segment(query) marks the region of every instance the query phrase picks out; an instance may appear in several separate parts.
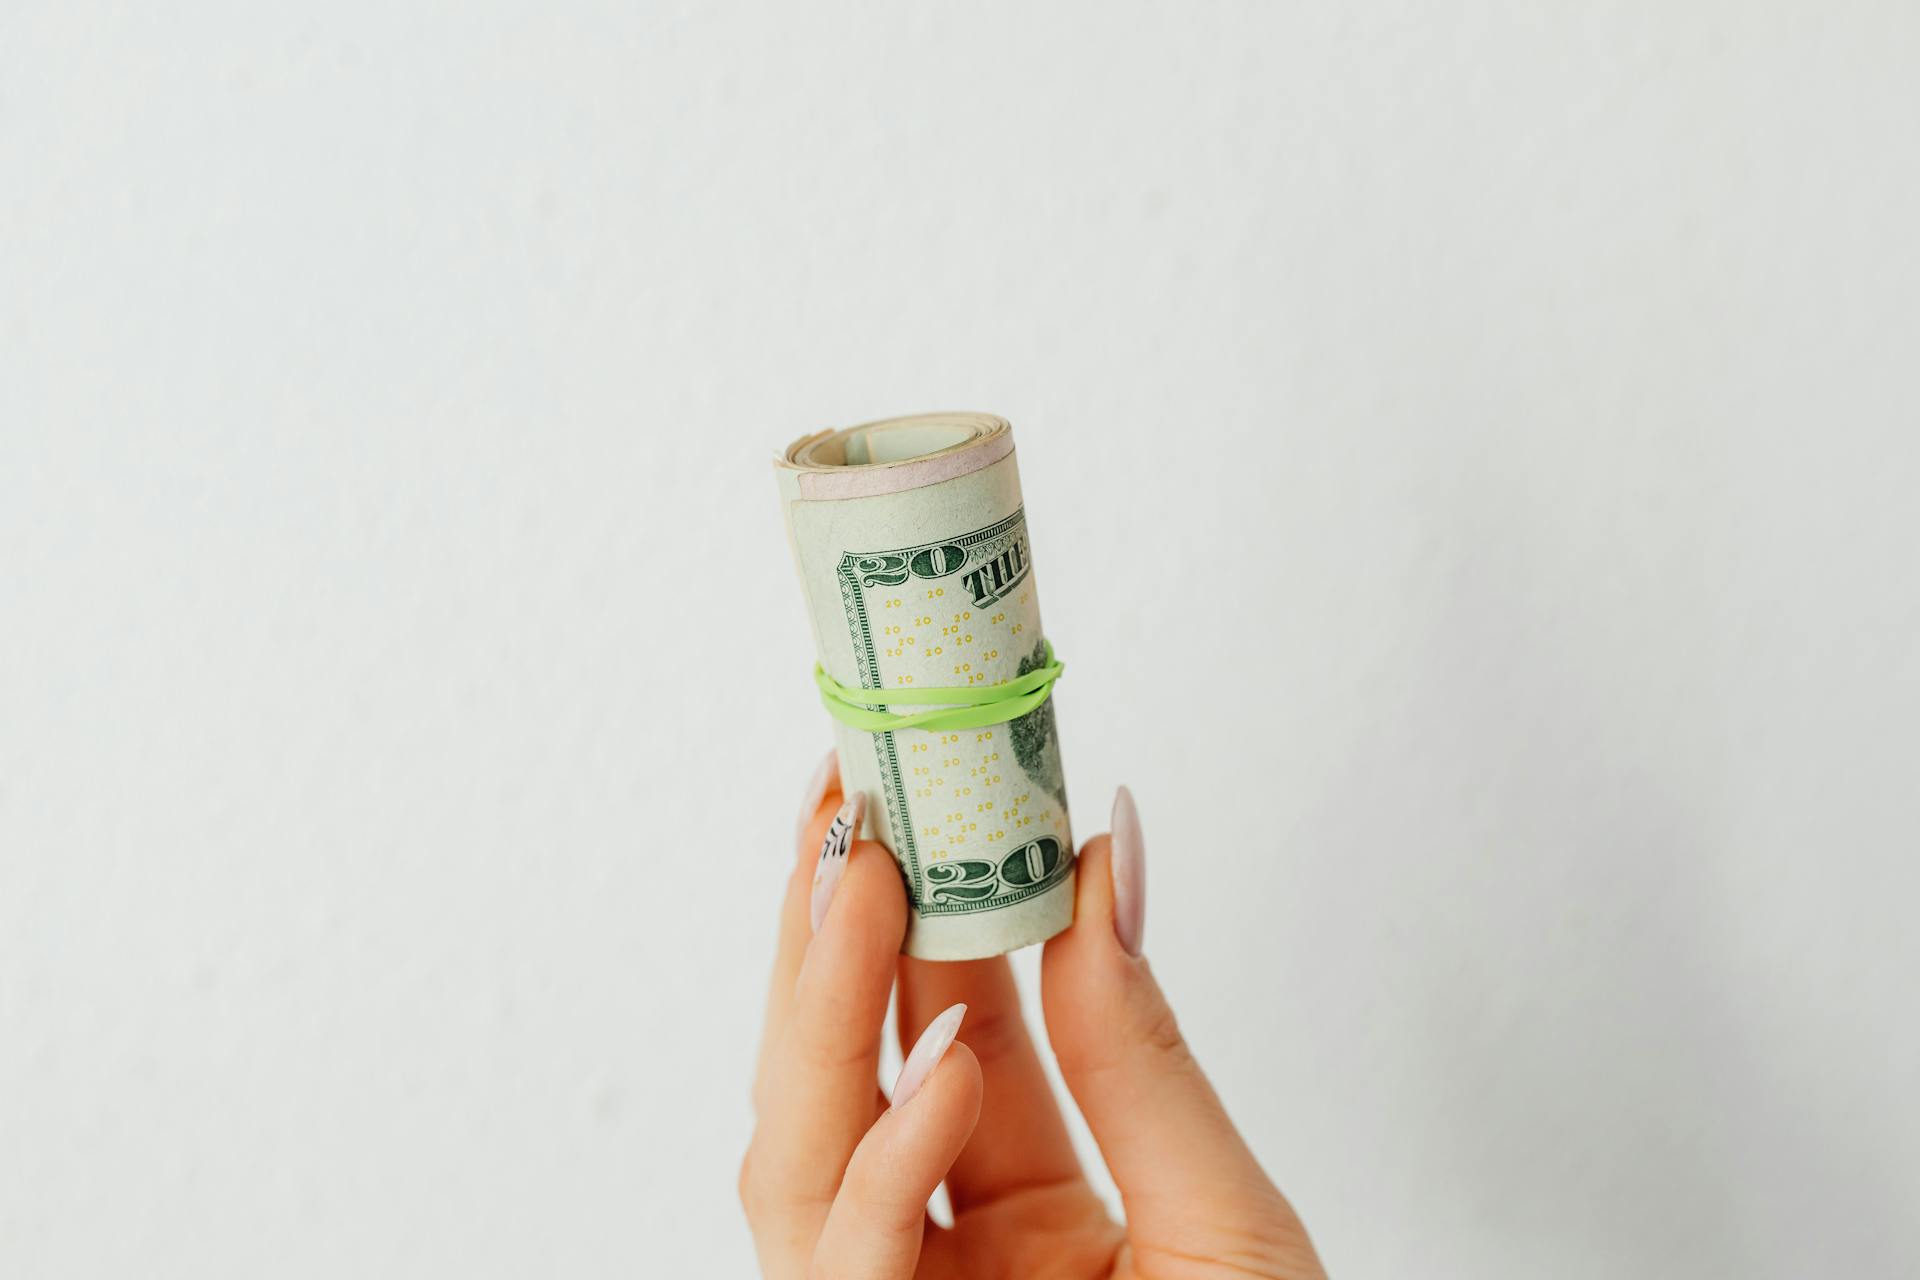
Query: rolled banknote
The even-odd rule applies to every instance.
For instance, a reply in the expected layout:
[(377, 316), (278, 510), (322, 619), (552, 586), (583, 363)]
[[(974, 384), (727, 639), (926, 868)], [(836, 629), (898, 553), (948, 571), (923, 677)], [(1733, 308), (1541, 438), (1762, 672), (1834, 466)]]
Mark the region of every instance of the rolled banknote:
[[(888, 846), (902, 870), (911, 907), (904, 952), (929, 959), (968, 959), (999, 954), (1049, 938), (1072, 921), (1074, 857), (1050, 686), (1059, 669), (1043, 632), (1010, 425), (991, 414), (945, 413), (894, 419), (809, 436), (793, 443), (775, 463), (784, 515), (815, 637), (821, 689), (832, 719), (845, 793), (867, 795), (863, 834)], [(930, 723), (892, 727), (906, 717)]]

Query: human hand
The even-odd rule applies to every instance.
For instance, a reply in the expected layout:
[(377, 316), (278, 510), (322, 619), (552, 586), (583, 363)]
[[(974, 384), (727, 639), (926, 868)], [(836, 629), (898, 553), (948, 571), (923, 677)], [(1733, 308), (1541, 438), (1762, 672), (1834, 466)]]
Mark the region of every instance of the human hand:
[[(1045, 945), (1041, 976), (1045, 1020), (1058, 1064), (1120, 1189), (1127, 1221), (1116, 1225), (1085, 1181), (1025, 1023), (1008, 961), (926, 962), (898, 955), (908, 913), (900, 874), (884, 846), (857, 840), (859, 796), (845, 812), (831, 756), (812, 785), (799, 836), (800, 860), (788, 880), (754, 1091), (758, 1123), (738, 1184), (764, 1274), (777, 1280), (894, 1280), (993, 1276), (1088, 1278), (1323, 1277), (1324, 1273), (1301, 1223), (1245, 1145), (1187, 1047), (1140, 950), (1144, 884), (1140, 827), (1127, 791), (1115, 798), (1113, 836), (1096, 836), (1081, 849), (1074, 924)], [(877, 1087), (881, 1028), (897, 976), (902, 1047), (911, 1045), (890, 1102)], [(954, 1209), (951, 1229), (930, 1223), (925, 1205), (944, 1179)]]

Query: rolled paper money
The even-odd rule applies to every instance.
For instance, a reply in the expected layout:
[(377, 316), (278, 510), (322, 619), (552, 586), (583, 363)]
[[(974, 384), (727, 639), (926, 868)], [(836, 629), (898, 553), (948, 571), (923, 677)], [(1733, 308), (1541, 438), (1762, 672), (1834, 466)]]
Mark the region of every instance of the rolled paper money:
[[(888, 420), (809, 436), (793, 443), (775, 463), (784, 515), (812, 625), (845, 788), (868, 796), (863, 834), (888, 846), (905, 878), (911, 913), (903, 950), (919, 958), (959, 960), (1000, 954), (1047, 939), (1072, 922), (1074, 859), (1053, 704), (1045, 692), (1056, 669), (1042, 626), (1010, 425), (991, 414), (945, 413)], [(968, 727), (855, 727), (930, 710), (927, 689), (990, 704), (945, 718), (975, 721)], [(1038, 692), (1039, 703), (1013, 718), (988, 723), (999, 711), (1027, 707)], [(996, 701), (1003, 687), (1028, 699)], [(918, 700), (888, 703), (887, 691)]]

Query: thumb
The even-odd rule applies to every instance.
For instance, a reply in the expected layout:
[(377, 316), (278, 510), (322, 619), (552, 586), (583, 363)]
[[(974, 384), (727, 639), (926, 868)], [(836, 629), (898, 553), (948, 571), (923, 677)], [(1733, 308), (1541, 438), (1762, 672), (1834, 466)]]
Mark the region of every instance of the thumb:
[(1064, 1080), (1081, 1108), (1124, 1199), (1135, 1261), (1154, 1251), (1205, 1257), (1227, 1249), (1242, 1257), (1255, 1244), (1261, 1257), (1299, 1264), (1298, 1274), (1320, 1275), (1303, 1227), (1241, 1138), (1181, 1034), (1173, 1013), (1145, 961), (1129, 951), (1116, 931), (1116, 882), (1121, 891), (1120, 929), (1135, 950), (1143, 934), (1144, 846), (1131, 796), (1123, 787), (1115, 801), (1112, 836), (1096, 836), (1080, 852), (1074, 924), (1046, 944), (1042, 972), (1043, 1007), (1050, 1037)]

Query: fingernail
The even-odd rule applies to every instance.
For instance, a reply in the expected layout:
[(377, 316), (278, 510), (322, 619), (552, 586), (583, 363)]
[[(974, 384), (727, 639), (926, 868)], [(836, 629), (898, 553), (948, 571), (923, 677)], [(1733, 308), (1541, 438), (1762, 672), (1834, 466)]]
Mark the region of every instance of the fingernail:
[(1145, 899), (1144, 840), (1136, 807), (1129, 790), (1123, 785), (1117, 791), (1111, 815), (1110, 869), (1114, 902), (1114, 928), (1118, 941), (1130, 956), (1140, 956), (1143, 944)]
[(837, 771), (837, 751), (831, 748), (819, 763), (808, 784), (796, 824), (795, 841), (799, 840), (819, 807)]
[(865, 793), (856, 793), (837, 812), (824, 837), (814, 877), (810, 907), (811, 929), (818, 932), (846, 867), (851, 844), (858, 832), (865, 807)]
[(922, 1033), (905, 1060), (895, 1084), (889, 1110), (897, 1110), (905, 1105), (923, 1086), (953, 1042), (967, 1010), (967, 1004), (959, 1003), (948, 1008), (935, 1018)]

